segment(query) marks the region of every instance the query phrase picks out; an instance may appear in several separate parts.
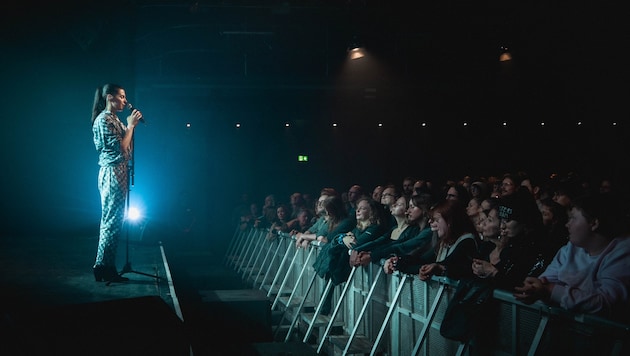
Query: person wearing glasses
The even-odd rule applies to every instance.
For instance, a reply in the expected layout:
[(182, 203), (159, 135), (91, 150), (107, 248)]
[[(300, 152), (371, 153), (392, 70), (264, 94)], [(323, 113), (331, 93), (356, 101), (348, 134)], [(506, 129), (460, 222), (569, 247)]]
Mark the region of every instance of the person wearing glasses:
[(507, 173), (503, 175), (500, 187), (500, 193), (501, 197), (504, 197), (513, 194), (520, 189), (521, 185), (521, 176), (515, 174)]
[[(380, 202), (384, 207), (387, 213), (391, 213), (391, 209), (401, 195), (400, 190), (394, 185), (390, 184), (385, 187), (382, 194), (381, 193), (381, 198)], [(389, 226), (393, 226), (397, 223), (394, 217), (390, 216), (389, 222)]]

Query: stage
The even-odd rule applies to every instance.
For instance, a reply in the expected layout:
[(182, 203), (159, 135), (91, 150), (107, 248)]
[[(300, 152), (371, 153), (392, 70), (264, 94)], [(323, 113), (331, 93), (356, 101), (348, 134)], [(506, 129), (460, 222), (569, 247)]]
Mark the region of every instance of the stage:
[(0, 242), (0, 270), (3, 341), (0, 351), (4, 355), (32, 355), (37, 354), (62, 355), (228, 355), (236, 353), (256, 355), (253, 344), (270, 341), (269, 330), (248, 320), (248, 314), (226, 312), (226, 304), (203, 300), (210, 291), (247, 289), (234, 271), (223, 266), (223, 255), (220, 249), (206, 244), (179, 242), (174, 246), (158, 241), (147, 242), (137, 241), (119, 241), (117, 269), (122, 270), (126, 264), (133, 271), (122, 274), (130, 281), (110, 284), (95, 281), (92, 272), (98, 236), (1, 237)]

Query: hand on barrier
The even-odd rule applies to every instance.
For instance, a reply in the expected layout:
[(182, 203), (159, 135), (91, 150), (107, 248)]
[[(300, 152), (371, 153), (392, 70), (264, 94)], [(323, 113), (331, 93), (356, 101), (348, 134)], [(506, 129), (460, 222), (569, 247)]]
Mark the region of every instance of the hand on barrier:
[(515, 293), (512, 295), (519, 301), (526, 304), (531, 304), (538, 300), (544, 300), (548, 299), (555, 284), (549, 282), (545, 277), (540, 278), (532, 277), (527, 277), (524, 281), (522, 287), (515, 287)]
[(395, 270), (396, 271), (399, 258), (398, 256), (393, 256), (384, 261), (383, 268), (383, 269), (386, 274), (393, 274)]
[(421, 267), (419, 271), (419, 279), (425, 281), (430, 279), (434, 275), (445, 275), (446, 270), (446, 266), (436, 263), (432, 263), (430, 264), (426, 264), (422, 266)]

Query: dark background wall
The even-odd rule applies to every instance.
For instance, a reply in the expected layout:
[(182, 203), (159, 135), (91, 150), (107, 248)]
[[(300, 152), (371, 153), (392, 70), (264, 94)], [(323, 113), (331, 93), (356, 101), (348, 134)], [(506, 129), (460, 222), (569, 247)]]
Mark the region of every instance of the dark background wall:
[[(356, 182), (368, 188), (387, 182), (399, 183), (408, 175), (441, 181), (463, 177), (497, 175), (521, 169), (537, 177), (574, 172), (597, 179), (611, 175), (620, 183), (626, 181), (628, 67), (622, 62), (628, 31), (616, 9), (565, 7), (548, 1), (531, 3), (457, 1), (410, 5), (399, 1), (199, 1), (117, 1), (105, 3), (64, 1), (48, 4), (18, 4), (3, 13), (1, 74), (4, 82), (0, 110), (1, 121), (2, 234), (96, 234), (100, 212), (96, 178), (98, 167), (89, 124), (94, 88), (110, 81), (125, 86), (130, 101), (143, 111), (148, 123), (137, 130), (132, 201), (145, 209), (153, 233), (168, 240), (194, 221), (196, 239), (223, 239), (236, 198), (244, 191), (259, 199), (271, 192), (286, 200), (293, 191), (317, 193), (324, 185), (344, 190)], [(361, 40), (369, 54), (361, 60), (348, 62), (346, 50), (352, 39)], [(498, 63), (499, 46), (508, 46), (514, 54), (513, 62)], [(298, 154), (309, 155), (309, 163), (297, 163)]]

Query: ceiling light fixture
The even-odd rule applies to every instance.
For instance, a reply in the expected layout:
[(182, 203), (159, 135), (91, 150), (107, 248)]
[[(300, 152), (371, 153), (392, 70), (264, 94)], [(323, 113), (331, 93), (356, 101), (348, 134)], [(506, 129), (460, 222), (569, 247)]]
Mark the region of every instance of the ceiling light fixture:
[(357, 38), (358, 37), (354, 36), (348, 47), (347, 51), (348, 51), (350, 58), (350, 59), (354, 60), (359, 59), (365, 56), (365, 51), (361, 44)]

